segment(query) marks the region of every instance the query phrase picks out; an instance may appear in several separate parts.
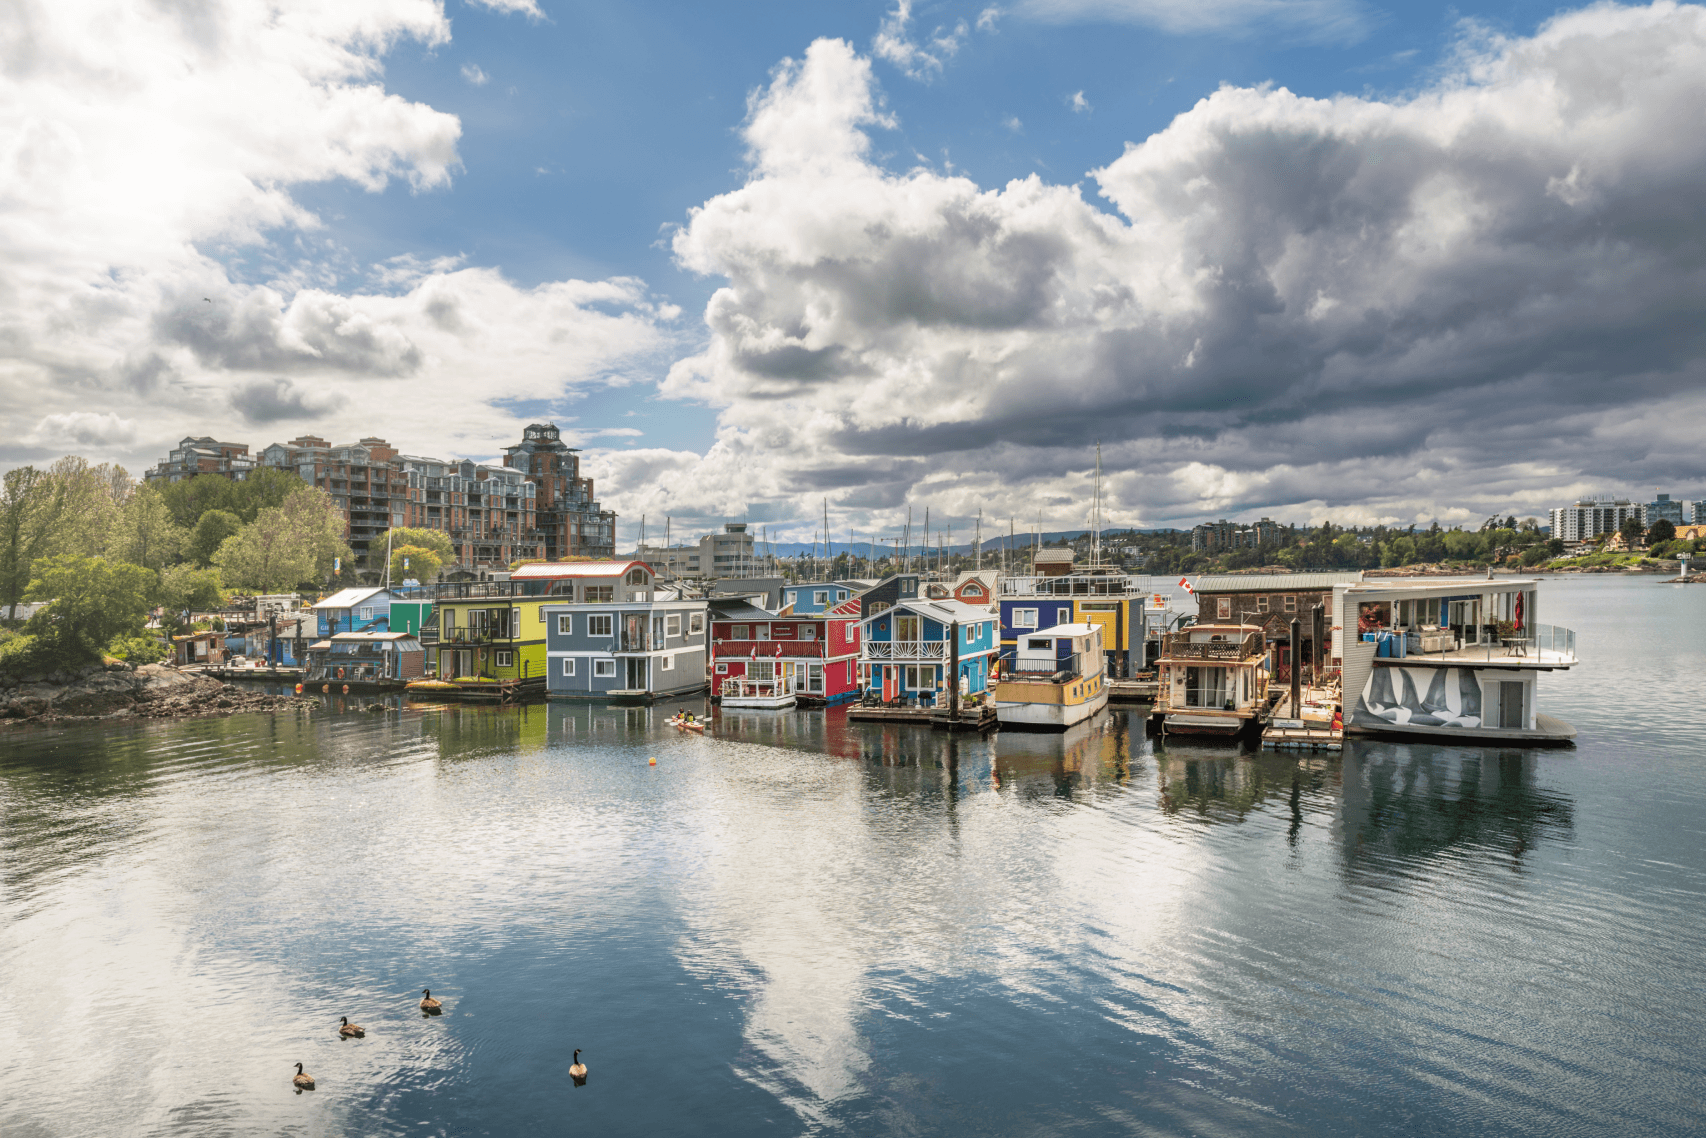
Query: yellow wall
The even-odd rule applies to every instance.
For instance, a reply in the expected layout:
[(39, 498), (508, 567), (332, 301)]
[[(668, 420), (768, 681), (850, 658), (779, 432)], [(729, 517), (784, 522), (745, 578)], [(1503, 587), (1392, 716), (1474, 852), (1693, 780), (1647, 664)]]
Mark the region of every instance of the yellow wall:
[[(561, 603), (561, 598), (540, 597), (536, 598), (519, 597), (441, 602), (438, 607), (440, 612), (440, 636), (438, 648), (444, 650), (468, 651), (472, 653), (473, 675), (496, 679), (536, 679), (546, 675), (546, 624), (540, 620), (540, 609), (544, 604)], [(517, 636), (512, 639), (492, 639), (482, 643), (457, 644), (444, 636), (444, 614), (455, 609), (455, 624), (458, 631), (468, 628), (468, 611), (487, 610), (504, 607), (519, 610), (520, 622)], [(503, 668), (496, 664), (496, 651), (512, 652), (511, 664)], [(447, 675), (440, 671), (438, 679), (454, 679), (460, 677)]]

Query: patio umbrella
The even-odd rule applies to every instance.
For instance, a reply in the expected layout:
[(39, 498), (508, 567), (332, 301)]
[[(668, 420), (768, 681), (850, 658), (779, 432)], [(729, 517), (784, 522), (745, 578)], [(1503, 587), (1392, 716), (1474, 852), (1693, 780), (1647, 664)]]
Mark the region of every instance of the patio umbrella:
[(1524, 623), (1524, 594), (1520, 592), (1516, 596), (1513, 624), (1514, 629), (1519, 633), (1523, 631)]

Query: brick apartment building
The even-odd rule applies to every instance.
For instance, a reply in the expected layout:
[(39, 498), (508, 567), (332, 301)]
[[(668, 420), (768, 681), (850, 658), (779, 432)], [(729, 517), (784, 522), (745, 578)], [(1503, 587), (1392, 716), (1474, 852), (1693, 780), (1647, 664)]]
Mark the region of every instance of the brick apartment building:
[(563, 444), (556, 425), (535, 423), (525, 428), (522, 442), (506, 447), (503, 464), (518, 471), (539, 489), (536, 496), (538, 525), (544, 540), (546, 558), (556, 560), (572, 555), (608, 560), (614, 557), (615, 512), (601, 510), (595, 498), (593, 479), (580, 477), (578, 450)]
[(240, 481), (257, 466), (247, 444), (218, 441), (210, 437), (186, 437), (159, 463), (144, 473), (145, 482), (176, 482), (206, 474), (212, 474)]

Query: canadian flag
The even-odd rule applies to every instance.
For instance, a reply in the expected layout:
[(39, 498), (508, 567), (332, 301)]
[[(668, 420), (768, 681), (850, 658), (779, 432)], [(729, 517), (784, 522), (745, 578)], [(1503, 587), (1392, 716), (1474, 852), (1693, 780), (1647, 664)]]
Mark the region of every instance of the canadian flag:
[(1185, 577), (1181, 577), (1179, 584), (1180, 587), (1184, 588), (1187, 593), (1194, 596), (1194, 589)]

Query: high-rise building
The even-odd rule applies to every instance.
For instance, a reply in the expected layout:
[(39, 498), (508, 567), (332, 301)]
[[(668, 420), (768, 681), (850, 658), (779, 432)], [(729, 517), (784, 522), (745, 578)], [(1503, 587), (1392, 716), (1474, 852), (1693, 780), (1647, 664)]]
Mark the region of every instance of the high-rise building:
[(1633, 518), (1646, 528), (1646, 507), (1625, 499), (1583, 499), (1570, 506), (1550, 509), (1552, 538), (1571, 543), (1590, 540), (1602, 535), (1618, 532), (1626, 520)]
[(1680, 500), (1673, 501), (1668, 494), (1658, 493), (1655, 500), (1645, 506), (1645, 523), (1649, 528), (1660, 520), (1667, 520), (1677, 527), (1687, 523), (1684, 514), (1685, 503)]
[(217, 441), (211, 437), (186, 437), (159, 463), (145, 472), (144, 479), (148, 482), (176, 482), (206, 474), (214, 474), (241, 482), (256, 465), (256, 459), (249, 454), (249, 444)]
[(552, 561), (575, 555), (605, 560), (614, 556), (616, 514), (602, 509), (595, 499), (593, 479), (580, 477), (578, 451), (561, 442), (559, 428), (549, 424), (529, 424), (521, 442), (506, 448), (503, 463), (537, 486), (538, 524), (544, 539), (545, 556)]
[(1706, 523), (1706, 500), (1700, 500), (1692, 503), (1692, 524), (1702, 525)]

